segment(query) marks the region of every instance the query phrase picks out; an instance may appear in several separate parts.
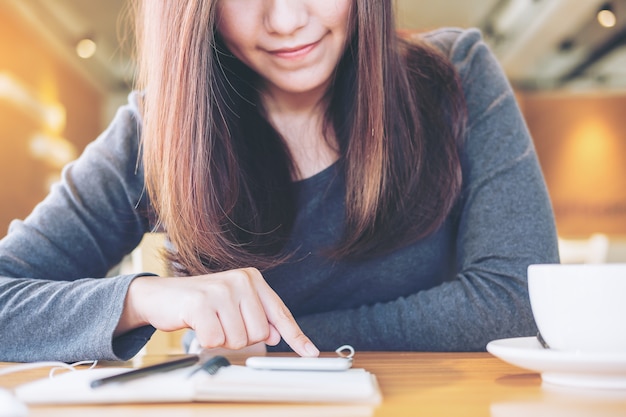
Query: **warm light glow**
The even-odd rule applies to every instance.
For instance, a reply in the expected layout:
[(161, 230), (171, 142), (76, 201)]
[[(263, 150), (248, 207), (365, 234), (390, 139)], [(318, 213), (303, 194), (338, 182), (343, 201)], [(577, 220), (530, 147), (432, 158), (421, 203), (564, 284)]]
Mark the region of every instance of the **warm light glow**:
[(604, 9), (599, 11), (597, 15), (597, 19), (600, 24), (601, 25), (606, 28), (611, 28), (615, 26), (616, 24), (616, 16), (613, 12), (613, 11), (606, 9)]
[(45, 121), (45, 125), (48, 130), (56, 134), (60, 134), (65, 129), (66, 123), (66, 112), (65, 107), (57, 103), (47, 104), (44, 110), (43, 117)]
[(97, 47), (96, 43), (90, 39), (86, 38), (79, 41), (76, 46), (76, 52), (78, 56), (84, 59), (87, 59), (91, 57), (95, 54)]
[(31, 139), (29, 143), (29, 148), (31, 155), (35, 158), (42, 160), (51, 166), (55, 167), (60, 169), (69, 162), (73, 160), (77, 157), (77, 151), (74, 145), (67, 140), (61, 137), (56, 137), (47, 135), (40, 133), (36, 133)]
[(612, 178), (615, 174), (622, 171), (622, 153), (620, 147), (620, 138), (601, 116), (593, 115), (578, 121), (567, 137), (559, 151), (559, 157), (554, 166), (554, 183), (559, 185), (558, 189), (552, 190), (561, 197), (566, 196), (572, 200), (576, 200), (576, 196), (584, 195), (588, 203), (605, 200), (619, 194), (620, 183)]
[(44, 103), (40, 97), (11, 74), (7, 72), (0, 72), (0, 100), (8, 102), (16, 108), (19, 109), (42, 125), (42, 126), (49, 134), (60, 135), (65, 128), (66, 122), (66, 111), (64, 107), (61, 103), (53, 101)]

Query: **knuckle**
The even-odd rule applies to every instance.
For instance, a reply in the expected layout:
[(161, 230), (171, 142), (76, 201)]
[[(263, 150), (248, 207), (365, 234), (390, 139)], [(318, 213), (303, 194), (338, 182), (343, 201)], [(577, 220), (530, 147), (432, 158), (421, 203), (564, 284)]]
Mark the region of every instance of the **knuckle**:
[(260, 271), (257, 268), (253, 267), (248, 267), (241, 269), (246, 272), (246, 273), (254, 276), (261, 275)]
[(256, 268), (252, 267), (247, 268), (240, 269), (246, 276), (249, 280), (257, 280), (262, 277), (262, 275), (260, 271)]
[(270, 334), (269, 326), (258, 326), (249, 330), (248, 339), (249, 343), (252, 344), (264, 341), (269, 338)]
[(216, 334), (218, 333), (200, 334), (197, 333), (197, 338), (202, 348), (211, 348), (222, 347), (225, 343), (225, 339), (224, 335)]
[(238, 338), (229, 339), (227, 342), (225, 346), (226, 348), (236, 350), (244, 348), (249, 344), (247, 338), (237, 337)]
[(294, 321), (294, 318), (292, 314), (288, 308), (284, 305), (280, 305), (276, 310), (275, 312), (276, 316), (275, 319), (280, 322), (289, 322)]
[(253, 275), (245, 269), (230, 270), (224, 277), (225, 278), (222, 282), (225, 287), (244, 288), (249, 287), (253, 279)]

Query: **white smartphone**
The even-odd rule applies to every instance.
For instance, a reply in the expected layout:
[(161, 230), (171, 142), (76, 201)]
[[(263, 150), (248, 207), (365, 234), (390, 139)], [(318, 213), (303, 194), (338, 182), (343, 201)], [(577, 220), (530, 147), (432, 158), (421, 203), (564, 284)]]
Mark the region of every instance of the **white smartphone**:
[(343, 371), (349, 369), (352, 365), (352, 359), (340, 357), (334, 358), (316, 358), (294, 357), (262, 357), (249, 357), (246, 361), (246, 366), (254, 369), (265, 370), (282, 370), (305, 371)]

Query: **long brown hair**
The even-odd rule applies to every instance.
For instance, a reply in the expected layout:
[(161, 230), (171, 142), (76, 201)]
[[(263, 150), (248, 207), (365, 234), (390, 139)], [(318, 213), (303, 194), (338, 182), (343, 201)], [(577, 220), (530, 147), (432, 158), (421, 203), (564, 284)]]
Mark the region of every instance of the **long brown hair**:
[[(143, 0), (137, 9), (138, 87), (144, 94), (142, 109), (142, 148), (147, 190), (157, 216), (175, 247), (172, 257), (183, 273), (198, 274), (247, 266), (265, 269), (276, 265), (286, 258), (283, 250), (296, 214), (291, 180), (294, 169), (290, 154), (281, 137), (264, 118), (257, 88), (257, 75), (227, 52), (215, 30), (215, 1), (193, 0), (170, 2)], [(439, 228), (451, 211), (461, 189), (459, 150), (464, 132), (465, 105), (459, 80), (449, 61), (424, 43), (409, 43), (400, 39), (395, 31), (392, 1), (355, 0), (352, 12), (353, 36), (339, 65), (329, 94), (325, 128), (333, 128), (339, 144), (340, 163), (346, 178), (345, 222), (341, 240), (328, 249), (328, 256), (338, 259), (355, 259), (382, 253), (422, 238)]]

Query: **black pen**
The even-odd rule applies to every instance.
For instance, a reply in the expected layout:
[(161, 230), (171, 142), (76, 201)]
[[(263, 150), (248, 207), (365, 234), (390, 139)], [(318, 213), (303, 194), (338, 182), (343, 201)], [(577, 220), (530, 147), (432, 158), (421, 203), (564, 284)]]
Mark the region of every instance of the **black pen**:
[(91, 388), (95, 388), (114, 383), (120, 383), (145, 377), (158, 373), (166, 372), (194, 365), (199, 361), (200, 357), (197, 355), (190, 355), (182, 358), (145, 367), (133, 370), (123, 373), (95, 380), (90, 383)]

